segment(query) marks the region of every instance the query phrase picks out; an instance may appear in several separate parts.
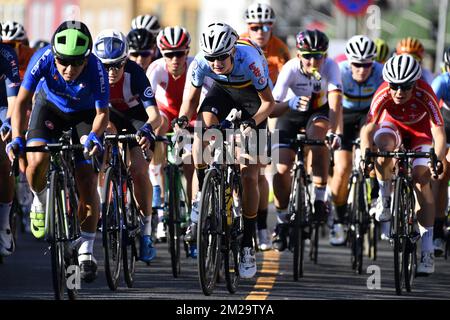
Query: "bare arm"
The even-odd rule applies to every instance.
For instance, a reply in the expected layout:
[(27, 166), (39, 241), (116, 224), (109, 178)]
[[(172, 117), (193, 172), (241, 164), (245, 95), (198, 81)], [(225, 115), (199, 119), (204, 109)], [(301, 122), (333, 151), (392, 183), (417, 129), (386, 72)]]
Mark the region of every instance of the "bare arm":
[(332, 91), (328, 93), (328, 101), (330, 109), (329, 111), (330, 131), (336, 133), (343, 133), (342, 110), (342, 96), (341, 92), (337, 91)]
[(372, 151), (373, 141), (373, 136), (378, 127), (379, 126), (375, 123), (369, 123), (361, 129), (360, 135), (361, 141), (361, 151), (363, 152), (363, 156), (364, 156), (365, 150), (369, 147)]
[(267, 119), (274, 109), (275, 103), (272, 93), (268, 85), (264, 90), (258, 92), (258, 94), (261, 100), (261, 106), (253, 117), (257, 125), (261, 123)]
[(187, 116), (188, 119), (191, 119), (196, 111), (200, 99), (201, 93), (201, 87), (196, 87), (191, 84), (190, 90), (188, 95), (186, 99), (183, 99), (182, 106), (181, 104), (180, 110), (179, 117), (183, 116)]
[(96, 115), (93, 122), (92, 129), (91, 131), (95, 133), (97, 137), (100, 137), (105, 131), (108, 125), (109, 119), (109, 108), (96, 108)]
[(433, 136), (435, 152), (439, 160), (443, 161), (445, 157), (446, 151), (446, 135), (444, 126), (436, 126), (432, 125), (431, 130), (432, 136)]
[(161, 124), (161, 117), (157, 106), (150, 106), (145, 109), (148, 116), (147, 124), (148, 122), (152, 127), (154, 129), (158, 128)]
[(15, 99), (15, 103), (11, 111), (10, 111), (8, 107), (8, 112), (11, 112), (12, 138), (20, 137), (24, 137), (27, 129), (27, 124), (26, 113), (27, 109), (31, 102), (34, 93), (28, 90), (21, 86), (17, 98)]

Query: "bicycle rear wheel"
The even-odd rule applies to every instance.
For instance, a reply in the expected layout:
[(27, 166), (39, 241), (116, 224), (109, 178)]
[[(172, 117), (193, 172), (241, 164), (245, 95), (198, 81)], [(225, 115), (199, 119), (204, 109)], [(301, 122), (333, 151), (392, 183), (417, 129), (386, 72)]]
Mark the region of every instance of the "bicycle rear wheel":
[(305, 242), (303, 229), (305, 225), (305, 217), (306, 213), (305, 200), (305, 190), (304, 181), (301, 175), (300, 169), (296, 169), (291, 189), (293, 196), (290, 200), (288, 207), (288, 211), (291, 215), (291, 224), (293, 224), (291, 232), (291, 240), (293, 244), (293, 275), (294, 281), (298, 281), (299, 278), (303, 276), (304, 250)]
[[(234, 199), (229, 201), (233, 201), (230, 214), (231, 214), (231, 225), (224, 223), (225, 227), (226, 249), (224, 255), (224, 265), (226, 285), (229, 292), (231, 293), (235, 293), (239, 284), (240, 278), (239, 273), (240, 249), (240, 245), (243, 232), (242, 207), (242, 185), (239, 177), (234, 175), (231, 179), (232, 183), (230, 196)], [(226, 204), (229, 199), (225, 199)]]
[(403, 275), (404, 268), (404, 264), (403, 260), (406, 243), (405, 233), (406, 231), (404, 223), (404, 216), (407, 209), (405, 205), (405, 186), (402, 178), (398, 177), (395, 182), (395, 190), (393, 206), (393, 214), (394, 212), (392, 227), (392, 236), (394, 244), (394, 273), (396, 294), (401, 295), (404, 282), (404, 273)]
[(181, 221), (180, 214), (180, 195), (182, 191), (181, 188), (180, 174), (176, 165), (169, 164), (167, 168), (167, 178), (166, 180), (168, 184), (168, 197), (169, 201), (168, 206), (169, 212), (168, 216), (169, 250), (171, 257), (172, 274), (176, 279), (181, 272), (180, 259), (180, 235), (181, 237), (180, 228)]
[(117, 180), (115, 176), (113, 167), (109, 167), (106, 172), (105, 177), (105, 185), (102, 191), (103, 195), (102, 198), (106, 200), (102, 205), (102, 236), (105, 261), (105, 272), (108, 285), (111, 290), (116, 290), (118, 285), (121, 270), (122, 248), (122, 223)]
[(198, 272), (200, 285), (204, 294), (208, 296), (213, 292), (216, 283), (221, 261), (221, 236), (222, 221), (220, 203), (220, 180), (219, 173), (214, 169), (208, 171), (204, 179), (200, 203), (200, 208), (197, 235), (198, 263)]
[(133, 287), (135, 278), (134, 277), (136, 269), (136, 261), (138, 260), (138, 256), (141, 233), (141, 223), (140, 214), (134, 196), (131, 178), (127, 178), (127, 193), (123, 195), (127, 198), (128, 210), (123, 210), (124, 212), (123, 218), (126, 226), (125, 230), (122, 234), (123, 238), (122, 245), (122, 256), (125, 282), (129, 288)]

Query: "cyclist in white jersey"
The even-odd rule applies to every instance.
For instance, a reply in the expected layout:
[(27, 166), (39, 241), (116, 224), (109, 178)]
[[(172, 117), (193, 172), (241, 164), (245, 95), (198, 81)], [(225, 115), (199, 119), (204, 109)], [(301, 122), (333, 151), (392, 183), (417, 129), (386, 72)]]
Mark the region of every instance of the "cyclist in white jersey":
[[(275, 109), (271, 116), (278, 117), (275, 129), (279, 131), (279, 144), (274, 144), (272, 149), (279, 149), (279, 162), (276, 166), (278, 170), (273, 179), (275, 196), (274, 203), (278, 212), (277, 223), (273, 236), (273, 248), (281, 252), (287, 247), (288, 217), (287, 209), (290, 191), (290, 171), (296, 155), (291, 143), (301, 128), (306, 128), (307, 138), (324, 140), (327, 135), (334, 149), (340, 146), (340, 136), (336, 134), (338, 129), (343, 127), (337, 123), (342, 122), (341, 96), (342, 84), (338, 65), (333, 60), (326, 57), (328, 46), (328, 37), (319, 30), (304, 30), (297, 35), (297, 44), (298, 52), (297, 57), (287, 62), (282, 68), (273, 92), (274, 98), (277, 102)], [(313, 146), (312, 151), (312, 169), (315, 199), (314, 204), (314, 217), (320, 222), (325, 222), (328, 215), (328, 209), (325, 203), (329, 161), (329, 153), (327, 148), (323, 146)], [(294, 95), (290, 93), (289, 88)]]

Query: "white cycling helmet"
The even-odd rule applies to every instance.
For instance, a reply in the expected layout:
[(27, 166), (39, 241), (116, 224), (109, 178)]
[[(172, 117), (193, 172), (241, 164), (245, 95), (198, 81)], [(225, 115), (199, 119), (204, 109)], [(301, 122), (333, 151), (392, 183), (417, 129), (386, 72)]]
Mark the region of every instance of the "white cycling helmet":
[(371, 39), (366, 36), (362, 35), (355, 35), (347, 42), (345, 50), (345, 54), (347, 58), (350, 63), (354, 62), (358, 63), (362, 63), (373, 62), (376, 56), (376, 48), (375, 44)]
[(156, 16), (155, 16), (147, 14), (145, 15), (140, 15), (132, 19), (131, 26), (132, 29), (139, 29), (143, 28), (148, 30), (150, 32), (156, 37), (160, 31), (161, 27)]
[(93, 53), (100, 59), (103, 64), (111, 64), (118, 63), (126, 59), (128, 55), (129, 49), (127, 40), (124, 34), (117, 30), (113, 29), (105, 29), (99, 33), (94, 43), (93, 48)]
[(245, 22), (248, 23), (274, 23), (275, 21), (275, 15), (274, 11), (270, 5), (263, 3), (252, 3), (247, 9), (245, 15)]
[(208, 25), (205, 31), (201, 34), (200, 43), (200, 47), (203, 52), (207, 55), (212, 56), (217, 56), (226, 53), (230, 52), (235, 45), (239, 37), (236, 31), (230, 26), (224, 23), (215, 23)]
[(389, 83), (401, 84), (413, 82), (421, 78), (422, 71), (420, 64), (412, 55), (406, 54), (402, 54), (390, 58), (384, 65), (383, 70), (383, 79)]
[(22, 24), (19, 23), (14, 21), (7, 21), (3, 23), (2, 24), (1, 33), (1, 37), (3, 41), (22, 41), (26, 39), (27, 38), (25, 30)]

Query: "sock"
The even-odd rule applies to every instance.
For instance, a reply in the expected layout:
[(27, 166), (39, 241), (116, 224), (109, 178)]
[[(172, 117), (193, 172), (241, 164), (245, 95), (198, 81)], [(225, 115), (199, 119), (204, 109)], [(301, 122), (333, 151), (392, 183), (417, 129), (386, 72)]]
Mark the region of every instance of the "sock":
[(258, 210), (257, 219), (257, 226), (258, 230), (267, 229), (267, 221), (268, 209), (261, 209), (263, 210)]
[(391, 187), (392, 185), (391, 180), (388, 180), (384, 181), (378, 180), (379, 188), (379, 193), (381, 196), (382, 197), (390, 197), (391, 195)]
[(144, 216), (143, 222), (144, 220), (144, 225), (142, 230), (144, 235), (151, 235), (152, 229), (152, 223), (151, 225), (152, 220), (152, 216), (151, 215), (149, 216)]
[(439, 238), (443, 239), (445, 237), (444, 234), (444, 227), (446, 219), (447, 218), (443, 217), (441, 218), (437, 218), (435, 219), (434, 230), (434, 239)]
[(162, 183), (162, 178), (160, 172), (161, 164), (156, 165), (150, 164), (149, 169), (149, 173), (151, 184), (154, 186), (160, 186)]
[(426, 227), (426, 231), (422, 236), (422, 245), (421, 249), (422, 253), (425, 252), (434, 252), (433, 239), (433, 227)]
[(200, 205), (198, 201), (199, 199), (199, 192), (198, 191), (194, 198), (193, 196), (192, 202), (190, 220), (191, 218), (191, 222), (196, 223), (198, 222), (199, 209), (199, 205)]
[(42, 191), (38, 192), (35, 191), (31, 189), (32, 192), (34, 196), (33, 203), (33, 205), (37, 206), (41, 206), (45, 209), (47, 193), (47, 187), (45, 187)]
[(10, 203), (0, 203), (0, 230), (3, 230), (10, 229), (10, 219), (9, 217), (12, 205), (12, 202), (8, 202)]
[(205, 177), (205, 173), (207, 166), (202, 167), (204, 168), (196, 168), (196, 173), (198, 178), (199, 184), (199, 190), (202, 190), (204, 178)]
[(290, 222), (288, 220), (288, 216), (287, 209), (277, 209), (277, 223), (279, 224), (286, 223)]
[(336, 210), (337, 220), (336, 222), (340, 223), (344, 223), (346, 219), (347, 209), (347, 204), (343, 204), (345, 205), (337, 205), (335, 206)]
[(326, 186), (320, 186), (320, 187), (315, 185), (314, 187), (315, 201), (325, 201), (326, 197)]
[(80, 254), (89, 253), (93, 253), (93, 248), (96, 232), (92, 233), (81, 231), (81, 244), (79, 249), (78, 252), (79, 256)]
[(241, 247), (249, 247), (253, 248), (253, 240), (255, 229), (256, 217), (251, 219), (247, 218), (245, 216), (243, 217), (244, 227), (242, 243)]
[(372, 200), (378, 198), (379, 190), (379, 184), (377, 179), (372, 177), (371, 177), (369, 181), (370, 181), (371, 191), (371, 198)]

